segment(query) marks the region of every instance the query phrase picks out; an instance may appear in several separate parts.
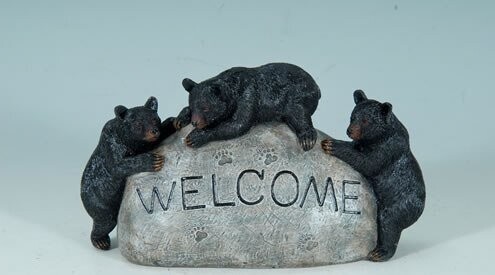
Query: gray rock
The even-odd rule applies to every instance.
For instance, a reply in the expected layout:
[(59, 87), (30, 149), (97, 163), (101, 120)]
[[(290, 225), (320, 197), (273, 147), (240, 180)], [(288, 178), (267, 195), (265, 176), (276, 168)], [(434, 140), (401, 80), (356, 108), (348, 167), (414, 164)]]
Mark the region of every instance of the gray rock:
[[(374, 195), (369, 185), (362, 176), (340, 160), (324, 154), (318, 143), (327, 136), (320, 131), (317, 145), (306, 153), (301, 149), (293, 132), (284, 124), (266, 124), (252, 128), (249, 133), (234, 140), (210, 143), (198, 149), (192, 149), (184, 146), (184, 138), (190, 130), (190, 126), (167, 139), (159, 149), (166, 157), (165, 167), (160, 173), (142, 173), (129, 177), (118, 218), (118, 242), (122, 253), (129, 261), (144, 265), (196, 267), (302, 267), (342, 263), (364, 259), (376, 245), (376, 207)], [(320, 198), (316, 196), (315, 185)]]

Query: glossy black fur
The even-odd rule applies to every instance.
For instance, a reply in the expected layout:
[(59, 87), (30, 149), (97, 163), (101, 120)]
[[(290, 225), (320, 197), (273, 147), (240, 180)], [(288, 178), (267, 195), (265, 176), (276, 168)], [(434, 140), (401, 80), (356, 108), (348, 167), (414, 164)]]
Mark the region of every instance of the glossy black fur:
[(173, 125), (174, 118), (170, 118), (161, 123), (157, 111), (157, 101), (154, 97), (150, 97), (144, 106), (136, 107), (129, 109), (123, 106), (115, 106), (116, 117), (107, 122), (103, 128), (99, 142), (88, 162), (83, 173), (81, 183), (81, 199), (86, 210), (93, 220), (93, 228), (91, 234), (91, 242), (97, 248), (105, 250), (110, 249), (110, 239), (108, 234), (115, 228), (126, 179), (130, 175), (142, 172), (152, 172), (163, 168), (164, 157), (148, 152), (153, 149), (165, 138), (175, 132)]
[(184, 109), (179, 116), (176, 125), (179, 129), (190, 122), (196, 127), (186, 138), (187, 146), (198, 147), (211, 141), (231, 139), (245, 134), (251, 127), (260, 123), (271, 121), (281, 121), (287, 123), (296, 134), (303, 149), (308, 150), (312, 148), (316, 141), (316, 131), (313, 126), (311, 118), (317, 107), (320, 96), (319, 88), (311, 76), (300, 68), (294, 65), (283, 63), (272, 63), (254, 68), (234, 67), (198, 84), (189, 79), (184, 79), (183, 86), (189, 93), (189, 106)]
[(377, 198), (378, 214), (377, 218), (378, 224), (378, 234), (377, 247), (370, 253), (368, 258), (373, 261), (386, 261), (394, 255), (399, 241), (402, 230), (415, 223), (422, 213), (425, 205), (425, 188), (421, 169), (411, 151), (409, 144), (409, 136), (407, 130), (392, 112), (392, 105), (388, 103), (381, 103), (377, 101), (367, 99), (363, 91), (357, 90), (354, 95), (356, 105), (351, 116), (351, 122), (347, 132), (353, 141), (349, 142), (331, 139), (322, 141), (322, 146), (325, 152), (335, 156), (346, 162), (363, 175), (372, 185)]

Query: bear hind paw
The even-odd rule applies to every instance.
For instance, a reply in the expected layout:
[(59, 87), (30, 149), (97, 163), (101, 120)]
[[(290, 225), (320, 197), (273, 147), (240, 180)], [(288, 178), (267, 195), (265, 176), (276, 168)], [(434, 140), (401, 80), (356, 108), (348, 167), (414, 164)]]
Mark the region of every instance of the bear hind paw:
[(368, 260), (375, 262), (383, 262), (389, 260), (395, 254), (395, 250), (380, 248), (376, 248), (368, 254)]
[(109, 234), (105, 236), (100, 238), (91, 238), (91, 241), (94, 247), (101, 250), (109, 250), (111, 245)]

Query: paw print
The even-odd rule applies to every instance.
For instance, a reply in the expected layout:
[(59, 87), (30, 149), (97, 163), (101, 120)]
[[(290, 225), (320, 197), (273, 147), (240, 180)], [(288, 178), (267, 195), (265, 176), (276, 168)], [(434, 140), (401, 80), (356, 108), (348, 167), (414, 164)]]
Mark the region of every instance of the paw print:
[(233, 154), (229, 151), (223, 149), (221, 150), (216, 152), (214, 156), (215, 160), (219, 161), (218, 162), (218, 165), (222, 166), (226, 164), (234, 162), (233, 161)]
[(263, 161), (265, 165), (268, 165), (278, 160), (278, 158), (275, 154), (275, 150), (273, 148), (271, 149), (267, 149), (259, 150), (258, 153), (257, 158), (259, 161)]
[(196, 242), (199, 242), (208, 237), (208, 233), (205, 231), (205, 227), (194, 227), (191, 232), (191, 233), (193, 237)]
[(318, 246), (318, 242), (317, 242), (312, 234), (304, 234), (300, 236), (298, 243), (298, 248), (303, 250), (310, 251), (317, 247)]

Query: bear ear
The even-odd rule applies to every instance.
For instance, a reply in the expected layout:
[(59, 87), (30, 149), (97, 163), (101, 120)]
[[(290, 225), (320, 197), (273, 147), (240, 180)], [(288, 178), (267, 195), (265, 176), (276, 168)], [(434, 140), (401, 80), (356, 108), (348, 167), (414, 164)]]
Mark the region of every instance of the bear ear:
[(182, 85), (186, 91), (191, 92), (193, 88), (198, 84), (192, 80), (188, 78), (185, 78), (184, 80), (183, 78)]
[(354, 92), (354, 100), (355, 104), (357, 104), (364, 101), (368, 99), (365, 94), (362, 90), (357, 90), (355, 91)]
[(381, 114), (385, 117), (387, 122), (390, 122), (390, 118), (392, 113), (392, 105), (390, 103), (386, 102), (384, 103), (382, 103), (380, 107), (381, 109)]
[(126, 113), (128, 109), (125, 106), (119, 105), (114, 108), (114, 112), (117, 118), (124, 119)]
[(157, 111), (158, 107), (158, 103), (156, 98), (152, 96), (146, 101), (146, 102), (144, 106), (145, 107), (150, 109), (154, 111)]

